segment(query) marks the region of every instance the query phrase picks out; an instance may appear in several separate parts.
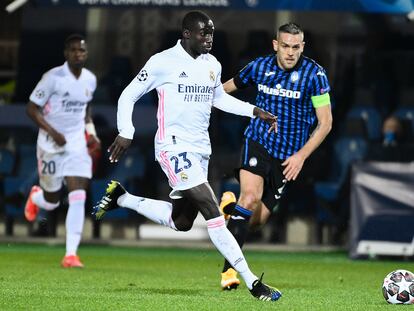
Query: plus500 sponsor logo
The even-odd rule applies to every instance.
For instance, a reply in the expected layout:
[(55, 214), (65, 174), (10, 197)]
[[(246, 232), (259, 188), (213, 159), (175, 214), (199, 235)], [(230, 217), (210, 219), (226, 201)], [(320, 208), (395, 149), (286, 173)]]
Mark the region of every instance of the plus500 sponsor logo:
[(301, 91), (295, 91), (289, 90), (282, 88), (280, 84), (276, 84), (276, 88), (270, 88), (264, 85), (260, 84), (258, 84), (258, 91), (260, 91), (266, 94), (278, 96), (283, 97), (299, 99), (301, 95)]

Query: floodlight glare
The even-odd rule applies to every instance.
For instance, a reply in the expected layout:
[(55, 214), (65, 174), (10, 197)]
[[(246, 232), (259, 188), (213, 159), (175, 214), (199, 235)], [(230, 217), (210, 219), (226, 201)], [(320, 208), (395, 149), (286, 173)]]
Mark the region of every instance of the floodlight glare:
[(15, 0), (8, 5), (7, 5), (5, 9), (8, 13), (12, 13), (19, 8), (25, 4), (28, 0)]

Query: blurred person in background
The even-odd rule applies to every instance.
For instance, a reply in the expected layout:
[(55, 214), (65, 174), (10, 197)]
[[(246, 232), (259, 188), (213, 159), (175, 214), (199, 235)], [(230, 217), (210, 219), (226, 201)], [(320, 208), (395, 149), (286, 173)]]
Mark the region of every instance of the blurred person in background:
[(397, 117), (393, 115), (391, 115), (384, 120), (382, 128), (382, 142), (375, 142), (370, 144), (367, 153), (366, 160), (375, 161), (402, 162), (407, 162), (414, 161), (414, 147), (411, 133), (412, 131), (411, 126), (403, 126), (410, 124), (410, 122), (404, 123)]
[[(364, 161), (395, 162), (409, 162), (414, 161), (414, 145), (412, 139), (410, 122), (406, 123), (394, 115), (390, 115), (383, 120), (382, 131), (382, 139), (379, 141), (369, 142), (367, 153), (364, 158)], [(350, 211), (351, 175), (351, 171), (348, 171), (344, 182), (340, 189), (337, 201), (333, 204), (337, 207), (334, 211), (337, 222), (333, 232), (333, 241), (340, 244), (349, 227)]]
[[(77, 254), (82, 234), (85, 216), (85, 207), (86, 193), (92, 174), (92, 159), (88, 152), (87, 144), (97, 150), (101, 148), (91, 116), (89, 103), (96, 88), (96, 78), (94, 74), (84, 67), (88, 54), (85, 38), (80, 35), (74, 34), (65, 39), (64, 46), (64, 56), (66, 61), (63, 65), (53, 68), (45, 73), (31, 94), (27, 109), (28, 116), (40, 127), (37, 142), (37, 151), (39, 182), (39, 186), (33, 185), (25, 207), (25, 218), (31, 222), (35, 221), (39, 213), (39, 208), (49, 211), (56, 209), (60, 204), (60, 196), (63, 183), (67, 186), (69, 205), (66, 218), (66, 253), (61, 263), (63, 268), (77, 267), (81, 268), (84, 266)], [(87, 134), (87, 139), (85, 139), (85, 130)]]
[(400, 121), (397, 117), (393, 116), (389, 117), (384, 121), (382, 130), (383, 136), (383, 145), (386, 146), (394, 146), (398, 145), (401, 141), (403, 137), (403, 129), (402, 125)]
[(225, 93), (221, 81), (221, 64), (209, 53), (213, 43), (214, 25), (209, 16), (199, 10), (187, 13), (182, 22), (182, 37), (175, 46), (156, 54), (149, 59), (137, 76), (123, 91), (118, 102), (118, 126), (119, 134), (109, 149), (111, 162), (117, 162), (130, 145), (135, 131), (132, 121), (133, 105), (145, 94), (156, 88), (159, 97), (158, 114), (158, 129), (155, 139), (155, 156), (166, 176), (172, 189), (170, 196), (173, 203), (135, 196), (127, 192), (118, 181), (111, 181), (104, 196), (94, 210), (97, 219), (102, 218), (106, 212), (120, 207), (129, 208), (157, 223), (178, 231), (187, 231), (191, 229), (196, 216), (200, 212), (207, 222), (207, 231), (212, 242), (221, 253), (241, 275), (252, 295), (258, 299), (268, 301), (277, 301), (282, 294), (276, 289), (265, 284), (250, 270), (242, 252), (235, 239), (226, 228), (224, 217), (220, 213), (217, 200), (207, 179), (211, 147), (208, 130), (212, 106), (227, 112), (264, 120), (263, 128), (267, 131), (274, 130), (276, 119), (273, 115), (255, 106), (237, 99)]
[[(303, 30), (297, 24), (287, 23), (278, 28), (277, 37), (273, 41), (273, 48), (276, 54), (256, 58), (243, 68), (235, 77), (224, 83), (224, 90), (229, 93), (252, 85), (257, 88), (256, 106), (277, 116), (277, 131), (266, 132), (266, 124), (258, 118), (251, 120), (244, 133), (244, 143), (241, 153), (241, 166), (236, 171), (236, 177), (240, 183), (240, 196), (238, 201), (232, 192), (223, 193), (220, 209), (229, 220), (227, 227), (242, 248), (247, 236), (249, 226), (253, 229), (265, 224), (272, 212), (276, 210), (287, 183), (296, 179), (301, 171), (305, 161), (323, 141), (332, 128), (332, 117), (329, 92), (330, 88), (325, 70), (313, 60), (302, 55), (305, 43)], [(226, 260), (221, 275), (221, 286), (223, 290), (236, 289), (240, 283), (236, 272)], [(310, 132), (316, 118), (316, 128)]]

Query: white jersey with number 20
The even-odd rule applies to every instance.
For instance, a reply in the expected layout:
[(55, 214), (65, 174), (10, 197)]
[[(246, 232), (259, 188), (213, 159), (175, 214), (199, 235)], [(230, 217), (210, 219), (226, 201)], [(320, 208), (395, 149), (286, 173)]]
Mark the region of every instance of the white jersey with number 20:
[(90, 70), (83, 68), (80, 76), (77, 79), (70, 70), (66, 61), (63, 65), (54, 68), (45, 73), (33, 91), (30, 97), (30, 101), (41, 107), (43, 116), (48, 123), (56, 130), (65, 136), (66, 142), (65, 146), (59, 147), (53, 140), (44, 130), (40, 129), (38, 139), (38, 146), (45, 151), (50, 153), (54, 153), (66, 151), (77, 150), (82, 147), (86, 148), (85, 131), (85, 117), (87, 105), (91, 99), (96, 87), (96, 77)]

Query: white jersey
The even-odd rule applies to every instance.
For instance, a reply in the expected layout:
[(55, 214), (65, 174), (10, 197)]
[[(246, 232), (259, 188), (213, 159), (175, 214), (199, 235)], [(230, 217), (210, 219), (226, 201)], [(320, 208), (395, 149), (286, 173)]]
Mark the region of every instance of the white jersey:
[(52, 153), (75, 150), (82, 148), (86, 148), (85, 129), (85, 119), (87, 104), (92, 98), (93, 93), (96, 88), (96, 77), (92, 72), (84, 68), (81, 73), (78, 80), (70, 70), (66, 61), (62, 66), (55, 67), (45, 73), (35, 88), (30, 96), (30, 101), (41, 107), (44, 119), (55, 129), (65, 137), (66, 143), (63, 147), (59, 147), (47, 133), (47, 132), (40, 128), (37, 142), (39, 147), (47, 152)]
[(211, 146), (208, 131), (211, 110), (213, 106), (225, 111), (247, 116), (253, 117), (253, 105), (240, 101), (225, 93), (221, 81), (221, 65), (212, 54), (203, 54), (195, 59), (185, 51), (179, 40), (175, 46), (152, 56), (131, 83), (124, 90), (119, 99), (117, 120), (120, 136), (132, 139), (134, 134), (134, 127), (132, 123), (132, 113), (134, 104), (141, 96), (155, 88), (159, 99), (157, 116), (158, 122), (158, 128), (155, 138), (155, 151), (184, 151), (211, 154)]

